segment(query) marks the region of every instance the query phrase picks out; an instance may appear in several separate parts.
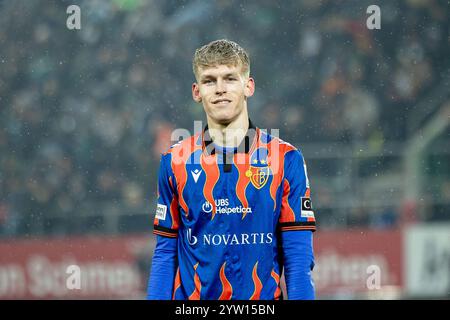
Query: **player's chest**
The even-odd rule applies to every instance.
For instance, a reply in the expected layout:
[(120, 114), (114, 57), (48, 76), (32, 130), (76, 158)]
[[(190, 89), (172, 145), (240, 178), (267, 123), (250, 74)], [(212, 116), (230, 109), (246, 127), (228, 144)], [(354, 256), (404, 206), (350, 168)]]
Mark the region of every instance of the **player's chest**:
[(276, 204), (280, 199), (281, 176), (277, 173), (269, 166), (258, 166), (244, 165), (239, 166), (234, 164), (229, 172), (225, 171), (223, 165), (218, 165), (212, 170), (204, 165), (186, 165), (186, 173), (184, 181), (179, 181), (177, 189), (182, 204), (184, 204), (185, 211), (189, 211), (189, 216), (194, 219), (200, 218), (206, 216), (213, 220), (216, 216), (239, 217), (239, 219), (244, 219), (258, 213), (267, 212), (271, 213), (275, 210)]

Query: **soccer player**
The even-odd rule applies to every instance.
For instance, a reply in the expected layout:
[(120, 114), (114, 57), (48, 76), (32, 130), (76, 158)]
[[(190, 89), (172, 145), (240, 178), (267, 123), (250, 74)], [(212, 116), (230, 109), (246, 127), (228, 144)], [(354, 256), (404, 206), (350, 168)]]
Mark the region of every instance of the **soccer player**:
[(284, 269), (288, 299), (314, 299), (315, 295), (311, 272), (314, 266), (313, 241), (312, 235), (315, 230), (315, 218), (311, 206), (309, 183), (305, 163), (301, 152), (290, 144), (255, 127), (248, 117), (247, 100), (253, 95), (255, 88), (254, 79), (250, 77), (250, 62), (247, 52), (234, 42), (227, 40), (216, 40), (196, 50), (193, 62), (193, 70), (197, 81), (192, 86), (193, 99), (203, 105), (207, 120), (207, 124), (202, 132), (175, 144), (161, 157), (158, 185), (158, 200), (153, 229), (157, 239), (148, 286), (147, 299), (217, 299), (260, 300), (283, 299), (280, 283), (280, 277)]

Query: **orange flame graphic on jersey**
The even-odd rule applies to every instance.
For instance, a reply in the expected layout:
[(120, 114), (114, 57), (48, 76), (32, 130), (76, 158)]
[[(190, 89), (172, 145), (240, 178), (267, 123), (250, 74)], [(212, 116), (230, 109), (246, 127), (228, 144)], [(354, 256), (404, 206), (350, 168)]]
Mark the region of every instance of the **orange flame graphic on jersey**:
[(206, 180), (204, 185), (203, 192), (205, 198), (212, 206), (212, 215), (211, 220), (213, 220), (215, 216), (216, 212), (216, 207), (215, 202), (213, 196), (213, 191), (216, 184), (219, 179), (220, 173), (217, 161), (210, 163), (212, 161), (204, 161), (204, 156), (202, 153), (201, 158), (201, 164), (202, 168), (205, 173)]
[(280, 277), (272, 268), (271, 275), (275, 281), (277, 285), (277, 288), (274, 294), (274, 298), (275, 300), (279, 300), (281, 295), (281, 290), (279, 285), (280, 279)]
[(186, 185), (187, 179), (187, 173), (185, 164), (187, 159), (190, 156), (185, 153), (183, 153), (182, 162), (178, 162), (172, 161), (172, 170), (176, 178), (177, 182), (178, 191), (179, 197), (179, 203), (181, 207), (185, 212), (186, 217), (187, 216), (189, 212), (188, 208), (183, 196), (184, 189)]
[(175, 294), (177, 290), (181, 285), (180, 271), (178, 266), (177, 270), (174, 283), (174, 287), (173, 291), (172, 300), (175, 300)]
[(199, 264), (198, 262), (194, 267), (195, 272), (194, 275), (194, 286), (195, 286), (194, 290), (188, 299), (191, 300), (200, 300), (201, 284), (200, 279), (197, 272), (197, 268)]
[[(239, 157), (245, 157), (245, 160), (242, 160), (242, 158), (238, 159), (238, 155), (235, 155), (235, 166), (237, 167), (239, 176), (238, 177), (238, 181), (236, 185), (236, 194), (239, 200), (244, 208), (248, 208), (248, 201), (245, 194), (247, 187), (250, 182), (250, 178), (245, 174), (248, 168), (249, 158), (249, 154), (239, 155)], [(241, 219), (244, 219), (248, 211), (244, 211)]]
[(222, 284), (222, 292), (219, 298), (219, 300), (231, 300), (233, 290), (231, 284), (228, 280), (225, 274), (225, 268), (226, 262), (224, 262), (220, 270), (220, 280)]
[(280, 222), (282, 223), (287, 222), (291, 222), (295, 221), (295, 214), (293, 210), (290, 205), (288, 198), (290, 194), (290, 185), (287, 179), (284, 179), (284, 185), (283, 187), (284, 193), (282, 197), (281, 211), (282, 213), (280, 218)]
[[(172, 198), (169, 210), (171, 217), (172, 221), (172, 225), (171, 228), (175, 230), (177, 230), (179, 226), (179, 216), (178, 203), (179, 203), (177, 195), (174, 193), (172, 197)], [(170, 187), (171, 187), (173, 191), (174, 189), (172, 181), (172, 178), (170, 175), (169, 180)]]
[(188, 176), (187, 173), (186, 164), (188, 160), (192, 155), (192, 154), (198, 150), (201, 150), (201, 146), (195, 143), (198, 138), (198, 134), (193, 136), (188, 139), (182, 141), (171, 147), (165, 154), (171, 153), (171, 166), (177, 185), (179, 199), (179, 204), (181, 208), (185, 211), (185, 215), (188, 216), (189, 212), (188, 207), (183, 196), (183, 194), (187, 181)]
[(260, 295), (262, 288), (262, 283), (259, 277), (258, 278), (257, 270), (258, 260), (253, 268), (252, 277), (255, 288), (253, 293), (251, 297), (250, 296), (250, 300), (258, 300), (260, 299)]
[(279, 179), (280, 173), (279, 175), (280, 169), (284, 164), (284, 155), (281, 157), (279, 150), (279, 139), (273, 139), (266, 145), (268, 152), (268, 162), (271, 168), (272, 174), (272, 180), (270, 186), (270, 195), (274, 203), (273, 209), (275, 212), (276, 206), (276, 192), (278, 188), (279, 184)]

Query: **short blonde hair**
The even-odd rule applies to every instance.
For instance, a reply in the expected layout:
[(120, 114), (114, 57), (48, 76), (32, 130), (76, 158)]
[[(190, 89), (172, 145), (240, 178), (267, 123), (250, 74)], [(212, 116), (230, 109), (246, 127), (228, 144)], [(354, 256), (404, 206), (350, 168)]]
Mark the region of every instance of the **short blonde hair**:
[(224, 39), (213, 41), (197, 49), (195, 52), (193, 60), (193, 72), (198, 81), (198, 72), (199, 68), (213, 67), (219, 65), (237, 66), (242, 65), (242, 74), (247, 77), (249, 77), (250, 71), (250, 60), (246, 51), (236, 43), (232, 41)]

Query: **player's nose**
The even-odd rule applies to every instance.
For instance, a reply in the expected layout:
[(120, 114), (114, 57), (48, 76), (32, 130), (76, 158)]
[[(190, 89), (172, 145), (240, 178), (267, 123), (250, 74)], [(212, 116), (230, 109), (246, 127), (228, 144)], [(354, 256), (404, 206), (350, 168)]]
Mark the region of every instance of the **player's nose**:
[(225, 81), (221, 80), (223, 79), (219, 79), (217, 80), (216, 89), (216, 94), (222, 94), (226, 92), (226, 86)]

